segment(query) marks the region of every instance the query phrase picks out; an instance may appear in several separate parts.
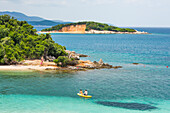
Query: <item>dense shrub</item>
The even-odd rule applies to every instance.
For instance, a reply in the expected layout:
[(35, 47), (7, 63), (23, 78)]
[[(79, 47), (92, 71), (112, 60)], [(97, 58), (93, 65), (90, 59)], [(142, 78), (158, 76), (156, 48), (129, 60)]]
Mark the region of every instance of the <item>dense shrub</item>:
[(73, 61), (69, 61), (68, 64), (69, 65), (74, 66), (78, 64), (78, 61), (74, 60)]
[(67, 66), (70, 60), (68, 57), (64, 56), (59, 56), (58, 58), (53, 61), (59, 66), (63, 67)]
[(74, 66), (79, 63), (77, 62), (79, 61), (74, 60), (73, 58), (69, 59), (68, 57), (64, 56), (60, 56), (56, 59), (52, 61), (55, 62), (58, 66), (65, 67), (68, 65)]
[(1, 16), (0, 17), (0, 64), (10, 64), (26, 59), (38, 59), (42, 56), (44, 55), (51, 56), (49, 55), (54, 56), (57, 58), (58, 56), (67, 55), (65, 51), (64, 51), (66, 48), (54, 42), (49, 34), (42, 34), (38, 35), (36, 32), (36, 29), (33, 29), (33, 26), (29, 25), (26, 21), (17, 21), (16, 19), (12, 18), (8, 15), (3, 15)]

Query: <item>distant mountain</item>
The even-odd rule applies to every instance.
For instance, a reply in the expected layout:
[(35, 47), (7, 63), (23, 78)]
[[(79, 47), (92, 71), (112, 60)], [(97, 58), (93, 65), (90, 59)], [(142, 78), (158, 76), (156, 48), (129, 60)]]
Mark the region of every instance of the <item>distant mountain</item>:
[(6, 14), (11, 16), (15, 18), (20, 21), (39, 21), (46, 20), (40, 17), (34, 16), (28, 16), (22, 13), (17, 12), (13, 12), (5, 11), (4, 12), (0, 12), (0, 15), (2, 15)]
[(11, 16), (15, 18), (20, 21), (26, 21), (30, 24), (34, 26), (54, 26), (59, 24), (63, 24), (72, 23), (70, 22), (65, 22), (61, 20), (47, 20), (43, 18), (36, 16), (28, 16), (24, 14), (19, 12), (15, 12), (3, 11), (4, 12), (0, 11), (0, 15), (2, 15), (6, 14)]
[(72, 22), (65, 22), (61, 21), (57, 22), (49, 20), (43, 20), (41, 21), (28, 21), (28, 23), (34, 26), (52, 26), (60, 24), (67, 24)]

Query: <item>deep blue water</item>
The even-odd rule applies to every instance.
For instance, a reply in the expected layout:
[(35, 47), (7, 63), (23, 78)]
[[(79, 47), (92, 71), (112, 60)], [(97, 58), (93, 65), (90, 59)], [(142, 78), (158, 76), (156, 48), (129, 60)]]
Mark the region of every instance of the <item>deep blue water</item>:
[[(124, 67), (121, 69), (106, 69), (94, 70), (71, 73), (62, 73), (50, 72), (46, 73), (42, 72), (21, 72), (13, 71), (9, 72), (1, 71), (0, 74), (0, 112), (18, 112), (16, 113), (25, 112), (62, 113), (86, 113), (134, 113), (146, 112), (161, 113), (166, 113), (170, 112), (170, 70), (165, 66), (170, 66), (170, 28), (136, 28), (137, 30), (146, 31), (152, 33), (148, 35), (139, 35), (117, 34), (75, 34), (51, 34), (53, 39), (58, 43), (62, 45), (65, 45), (68, 50), (76, 51), (78, 53), (86, 54), (91, 57), (83, 58), (81, 59), (86, 60), (99, 61), (101, 57), (104, 62), (114, 65), (120, 65)], [(87, 89), (93, 97), (90, 99), (79, 98), (76, 94), (79, 89)], [(140, 63), (140, 65), (134, 65), (131, 63)]]

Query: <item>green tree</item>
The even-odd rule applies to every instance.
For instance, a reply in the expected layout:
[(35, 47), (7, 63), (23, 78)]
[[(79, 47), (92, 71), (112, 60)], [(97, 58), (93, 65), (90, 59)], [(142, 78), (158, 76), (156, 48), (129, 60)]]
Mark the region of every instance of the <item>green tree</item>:
[(67, 49), (65, 47), (58, 44), (53, 41), (50, 34), (42, 34), (38, 35), (36, 32), (36, 29), (35, 29), (25, 21), (19, 21), (7, 15), (4, 15), (0, 16), (0, 64), (10, 64), (18, 62), (25, 59), (38, 59), (46, 53), (46, 57), (47, 56), (55, 56), (56, 58), (62, 55), (63, 56), (67, 55), (67, 53), (63, 50)]
[(67, 66), (70, 61), (71, 60), (67, 57), (63, 56), (59, 56), (58, 58), (53, 61), (59, 66), (63, 67)]
[(62, 24), (54, 26), (50, 28), (44, 29), (41, 31), (49, 31), (58, 30), (56, 31), (63, 29), (61, 28), (73, 25), (75, 26), (78, 25), (86, 25), (86, 27), (85, 31), (88, 31), (93, 29), (94, 30), (102, 30), (100, 31), (105, 30), (119, 32), (135, 32), (135, 30), (134, 29), (124, 28), (120, 28), (110, 25), (102, 23), (95, 22), (91, 21), (85, 21), (83, 22), (72, 23), (66, 24)]

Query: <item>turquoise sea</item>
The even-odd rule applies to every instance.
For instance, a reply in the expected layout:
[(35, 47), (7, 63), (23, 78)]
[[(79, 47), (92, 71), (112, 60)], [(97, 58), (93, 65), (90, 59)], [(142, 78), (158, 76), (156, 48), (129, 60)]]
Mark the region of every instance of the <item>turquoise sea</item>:
[[(69, 50), (75, 51), (78, 53), (86, 54), (91, 57), (83, 58), (81, 59), (86, 60), (99, 61), (101, 57), (104, 62), (114, 65), (120, 65), (124, 67), (120, 69), (105, 69), (84, 71), (68, 73), (54, 72), (45, 72), (29, 71), (25, 72), (21, 71), (0, 71), (0, 113), (170, 113), (170, 67), (166, 68), (170, 65), (170, 28), (135, 28), (142, 31), (147, 31), (153, 34), (143, 35), (113, 34), (51, 34), (53, 39), (58, 43), (65, 46)], [(88, 90), (89, 94), (94, 96), (90, 99), (81, 98), (76, 95), (79, 89)], [(141, 63), (138, 65), (134, 65), (131, 63)]]

